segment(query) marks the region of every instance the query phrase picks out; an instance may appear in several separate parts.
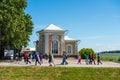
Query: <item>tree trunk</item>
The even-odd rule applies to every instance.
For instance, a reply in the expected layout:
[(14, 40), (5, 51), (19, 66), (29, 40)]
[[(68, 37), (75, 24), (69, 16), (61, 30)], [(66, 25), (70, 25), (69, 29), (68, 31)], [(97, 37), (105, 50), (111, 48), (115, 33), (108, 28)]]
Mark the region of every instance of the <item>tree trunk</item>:
[(0, 40), (0, 59), (3, 59), (4, 55), (4, 50), (2, 42)]

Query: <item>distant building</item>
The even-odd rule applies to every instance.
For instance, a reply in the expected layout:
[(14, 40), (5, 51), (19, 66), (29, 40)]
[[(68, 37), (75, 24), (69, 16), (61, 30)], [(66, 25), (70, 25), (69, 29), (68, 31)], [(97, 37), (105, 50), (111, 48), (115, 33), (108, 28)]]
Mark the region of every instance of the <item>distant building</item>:
[(31, 53), (35, 53), (35, 48), (22, 48), (21, 53), (27, 52)]
[(53, 24), (50, 24), (50, 25), (46, 27), (46, 28), (39, 31), (37, 31), (37, 32), (39, 39), (40, 40), (35, 41), (36, 47), (36, 51), (37, 53), (41, 53), (45, 54), (46, 52), (46, 54), (51, 53), (60, 55), (64, 52), (62, 51), (66, 51), (68, 54), (72, 55), (77, 54), (78, 50), (78, 44), (80, 40), (69, 38), (71, 37), (65, 36), (68, 31), (61, 28)]

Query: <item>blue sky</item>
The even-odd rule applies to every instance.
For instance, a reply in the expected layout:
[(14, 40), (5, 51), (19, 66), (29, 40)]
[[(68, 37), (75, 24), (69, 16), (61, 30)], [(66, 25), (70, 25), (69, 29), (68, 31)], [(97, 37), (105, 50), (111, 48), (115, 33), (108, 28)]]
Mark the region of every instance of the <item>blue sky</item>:
[(78, 50), (82, 49), (83, 48), (93, 48), (95, 52), (110, 50), (120, 50), (120, 0), (28, 0), (28, 5), (25, 11), (27, 13), (31, 15), (34, 23), (34, 26), (33, 33), (30, 38), (29, 46), (27, 47), (34, 47), (33, 41), (35, 41), (39, 38), (38, 37), (35, 33), (35, 32), (40, 30), (52, 23), (53, 24), (60, 26), (64, 29), (65, 29), (69, 31), (67, 35), (73, 38), (81, 40), (81, 42), (79, 45)]

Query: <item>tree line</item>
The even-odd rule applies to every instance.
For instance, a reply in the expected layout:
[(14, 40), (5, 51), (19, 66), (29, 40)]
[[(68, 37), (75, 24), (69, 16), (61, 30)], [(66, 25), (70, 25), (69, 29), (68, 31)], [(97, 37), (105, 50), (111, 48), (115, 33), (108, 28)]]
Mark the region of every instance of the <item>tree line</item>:
[(120, 53), (120, 50), (116, 50), (112, 51), (105, 51), (99, 53)]

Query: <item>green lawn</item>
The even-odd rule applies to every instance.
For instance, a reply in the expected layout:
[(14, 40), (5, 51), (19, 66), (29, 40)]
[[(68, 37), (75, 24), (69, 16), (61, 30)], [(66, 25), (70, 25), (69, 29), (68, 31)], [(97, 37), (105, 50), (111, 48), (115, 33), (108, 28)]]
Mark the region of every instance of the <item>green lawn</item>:
[(120, 68), (91, 68), (75, 67), (47, 67), (33, 66), (21, 67), (17, 67), (13, 66), (15, 67), (0, 67), (0, 80), (120, 80)]
[(109, 61), (120, 62), (120, 56), (101, 56), (101, 59), (104, 61)]

